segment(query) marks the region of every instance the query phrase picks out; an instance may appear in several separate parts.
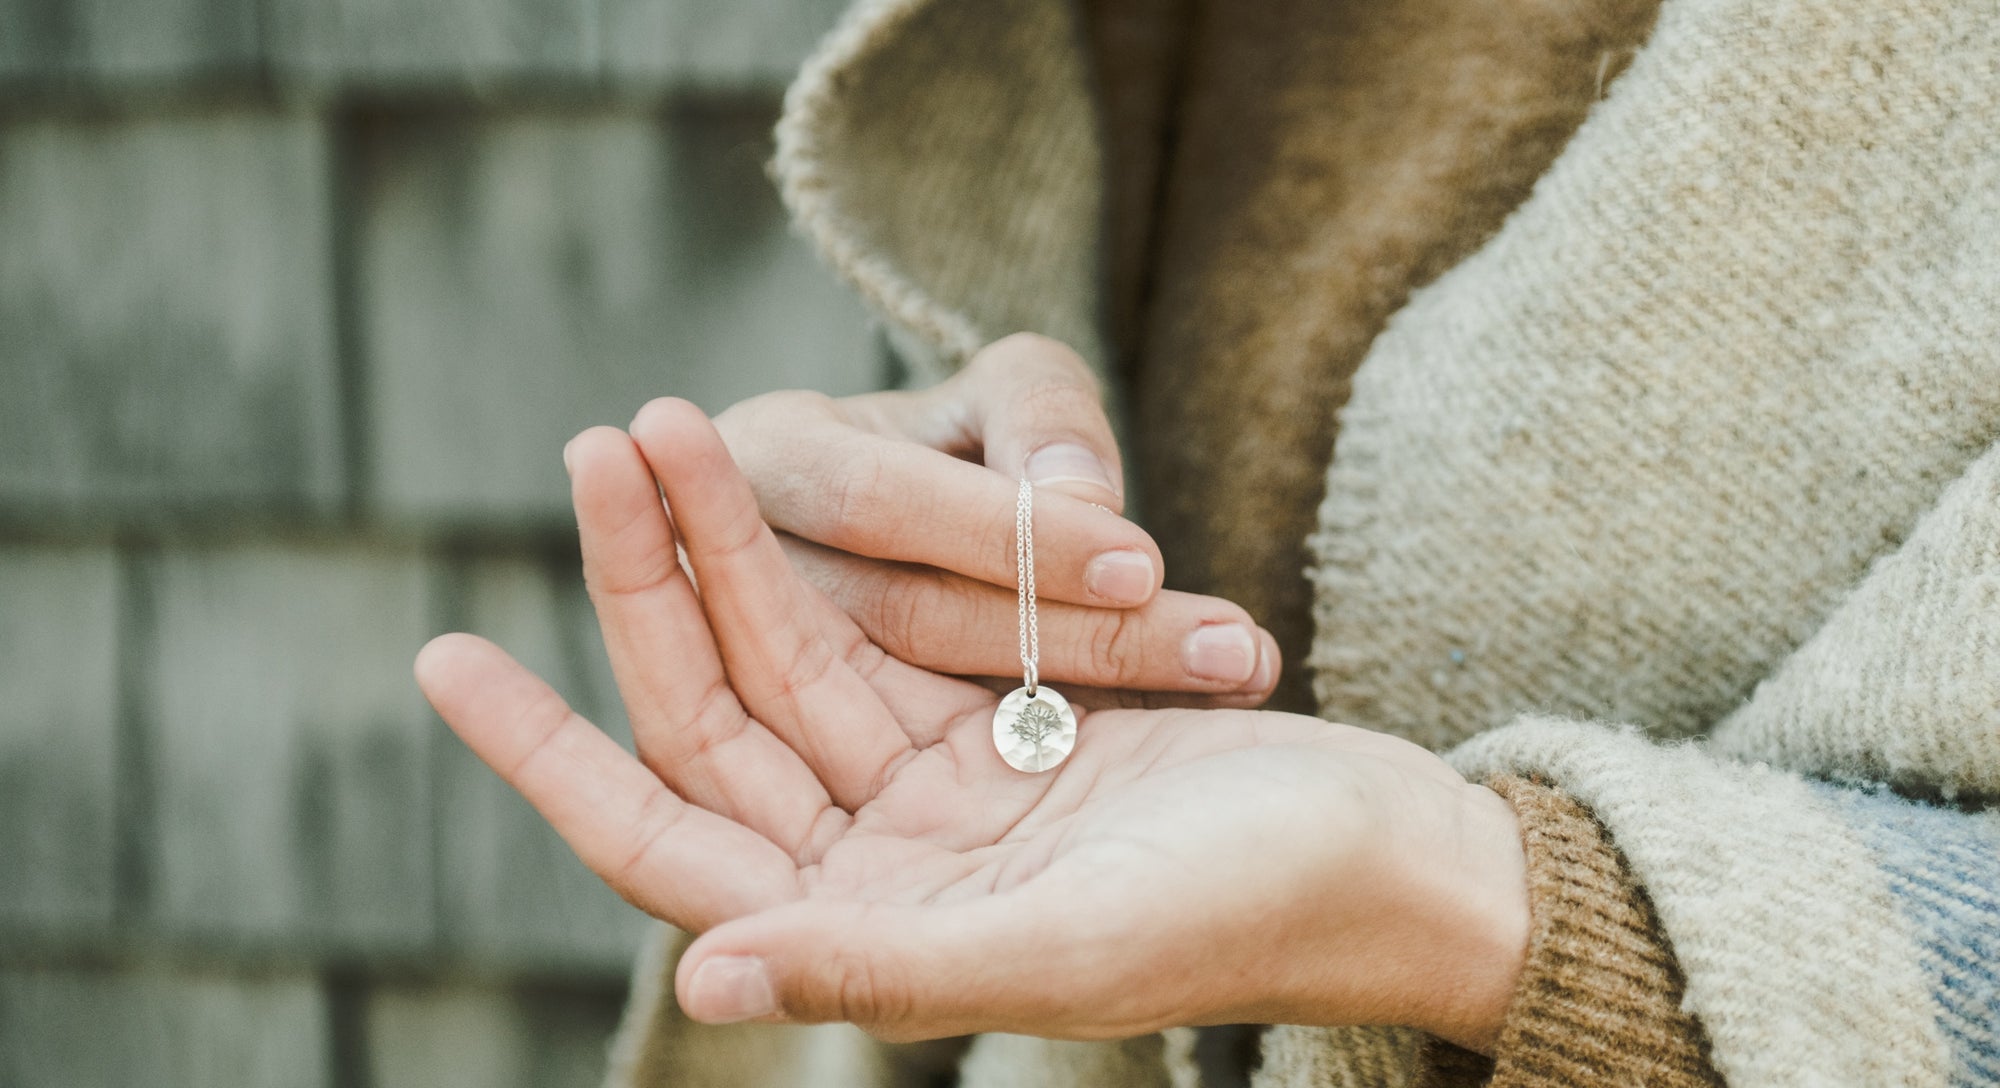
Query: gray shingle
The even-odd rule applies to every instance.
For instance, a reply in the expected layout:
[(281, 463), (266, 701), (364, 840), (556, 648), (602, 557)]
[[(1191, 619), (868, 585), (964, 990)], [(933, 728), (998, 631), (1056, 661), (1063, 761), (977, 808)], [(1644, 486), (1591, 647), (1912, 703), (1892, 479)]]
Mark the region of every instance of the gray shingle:
[[(455, 955), (493, 966), (598, 970), (617, 978), (626, 970), (644, 932), (645, 919), (588, 871), (533, 809), (454, 738), (446, 738), (438, 763), (439, 888), (442, 943)], [(470, 561), (454, 581), (463, 589), (455, 624), (493, 639), (558, 689), (576, 709), (622, 740), (629, 736), (615, 696), (604, 682), (609, 670), (582, 588), (574, 555), (546, 560), (491, 558)]]
[(0, 328), (0, 512), (105, 514), (269, 505), (320, 510), (340, 502), (342, 480), (327, 238), (327, 154), (320, 127), (311, 120), (235, 109), (207, 114), (136, 119), (59, 117), (0, 121)]
[(861, 310), (790, 234), (762, 170), (768, 114), (742, 113), (523, 115), (491, 118), (469, 130), (446, 120), (385, 125), (363, 134), (359, 290), (366, 332), (373, 494), (379, 509), (398, 519), (536, 520), (567, 525), (567, 487), (558, 454), (567, 438), (592, 423), (624, 424), (647, 398), (664, 394), (684, 395), (714, 411), (752, 393), (790, 385), (853, 393), (879, 380), (877, 354)]
[(0, 0), (0, 81), (20, 81), (32, 84), (119, 81), (163, 82), (169, 79), (250, 73), (260, 60), (255, 0), (145, 0)]
[(232, 974), (86, 968), (0, 970), (0, 1084), (30, 1088), (59, 1085), (68, 1088), (209, 1088), (256, 1085), (260, 1088), (322, 1088), (328, 1084), (325, 1004), (313, 978), (300, 975), (241, 976)]
[(283, 78), (316, 82), (369, 82), (423, 85), (504, 83), (537, 78), (589, 83), (598, 76), (597, 44), (592, 26), (597, 0), (378, 0), (269, 0), (267, 43), (273, 62)]
[(157, 924), (175, 936), (372, 951), (423, 948), (432, 936), (433, 890), (429, 777), (433, 735), (410, 671), (413, 655), (427, 633), (427, 564), (415, 554), (258, 546), (220, 550), (175, 550), (150, 558), (142, 569), (157, 639), (148, 649), (146, 705), (152, 709), (152, 789), (158, 813), (153, 879)]
[(0, 924), (46, 934), (102, 930), (112, 920), (116, 839), (118, 565), (108, 548), (75, 550), (0, 548), (0, 700), (0, 875)]
[(375, 1088), (594, 1088), (603, 1082), (607, 1061), (606, 1048), (621, 1005), (622, 987), (512, 990), (464, 983), (385, 986), (370, 995), (365, 1013), (369, 1082)]
[(848, 5), (848, 0), (601, 0), (605, 63), (614, 80), (664, 83), (678, 87), (745, 89), (783, 87), (812, 47)]

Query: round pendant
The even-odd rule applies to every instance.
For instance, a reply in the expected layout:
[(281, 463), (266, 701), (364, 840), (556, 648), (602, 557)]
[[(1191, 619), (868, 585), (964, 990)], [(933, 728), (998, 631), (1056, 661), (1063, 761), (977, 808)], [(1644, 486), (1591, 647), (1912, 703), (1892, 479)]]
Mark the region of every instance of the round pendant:
[(1033, 773), (1049, 770), (1062, 762), (1074, 748), (1077, 728), (1076, 716), (1065, 699), (1047, 685), (1041, 685), (1031, 699), (1025, 687), (1014, 690), (1002, 700), (994, 715), (993, 735), (996, 748), (1007, 763), (1017, 770)]

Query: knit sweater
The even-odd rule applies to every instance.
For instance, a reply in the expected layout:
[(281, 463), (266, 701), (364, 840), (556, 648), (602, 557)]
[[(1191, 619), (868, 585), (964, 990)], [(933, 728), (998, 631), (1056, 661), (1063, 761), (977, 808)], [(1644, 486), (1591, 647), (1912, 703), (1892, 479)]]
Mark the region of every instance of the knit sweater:
[[(1217, 0), (1085, 0), (1094, 45), (1090, 67), (1105, 118), (1107, 198), (1118, 247), (1105, 246), (1112, 364), (1128, 381), (1133, 409), (1128, 456), (1147, 526), (1161, 545), (1170, 587), (1221, 596), (1242, 605), (1276, 636), (1287, 661), (1303, 663), (1312, 640), (1311, 587), (1301, 576), (1337, 418), (1367, 347), (1414, 288), (1434, 279), (1490, 238), (1620, 73), (1651, 27), (1658, 0), (1533, 2), (1259, 0), (1250, 6)], [(1309, 714), (1314, 708), (1306, 669), (1288, 669), (1273, 706)]]
[[(1310, 660), (1322, 714), (1445, 747), (1459, 771), (1508, 790), (1529, 844), (1536, 937), (1492, 1075), (1503, 1083), (1976, 1084), (2000, 1078), (2000, 815), (1981, 807), (2000, 791), (2000, 171), (1989, 106), (2000, 86), (2000, 19), (1984, 5), (1913, 0), (1666, 0), (1651, 36), (1495, 235), (1400, 307), (1354, 373), (1309, 547), (1316, 603)], [(1107, 164), (1078, 23), (1060, 0), (871, 0), (858, 7), (801, 74), (780, 129), (779, 181), (803, 229), (878, 312), (922, 372), (940, 374), (989, 337), (1029, 327), (1110, 357), (1100, 224)], [(1393, 1084), (1485, 1071), (1403, 1029), (1277, 1027), (1263, 1036), (1258, 1086)], [(1111, 1046), (982, 1036), (962, 1056), (963, 1084), (1194, 1084), (1190, 1032)], [(675, 1023), (659, 960), (643, 966), (614, 1076), (619, 1084), (692, 1083), (675, 1064), (715, 1043)], [(851, 1029), (820, 1028), (757, 1047), (766, 1059), (811, 1044), (817, 1057), (781, 1083), (893, 1083), (902, 1054), (855, 1046)], [(1529, 775), (1561, 805), (1506, 785)]]
[(1488, 781), (1520, 815), (1528, 870), (1532, 931), (1522, 980), (1507, 1012), (1492, 1060), (1432, 1039), (1426, 1042), (1416, 1083), (1422, 1088), (1456, 1088), (1484, 1084), (1498, 1088), (1626, 1082), (1664, 1088), (1694, 1088), (1721, 1083), (1708, 1058), (1706, 1038), (1697, 1020), (1680, 1007), (1685, 985), (1670, 951), (1664, 947), (1650, 901), (1632, 879), (1610, 838), (1582, 805), (1552, 788), (1504, 774)]

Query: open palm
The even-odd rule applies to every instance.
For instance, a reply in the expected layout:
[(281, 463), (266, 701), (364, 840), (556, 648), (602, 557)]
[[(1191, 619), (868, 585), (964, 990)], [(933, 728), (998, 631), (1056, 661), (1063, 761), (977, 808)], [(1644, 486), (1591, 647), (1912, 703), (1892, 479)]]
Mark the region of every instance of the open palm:
[[(851, 1020), (888, 1037), (929, 1037), (993, 1029), (1087, 1038), (1128, 1035), (1170, 1024), (1256, 1019), (1314, 1022), (1411, 1022), (1378, 976), (1408, 970), (1409, 900), (1440, 892), (1407, 857), (1436, 858), (1439, 873), (1495, 844), (1468, 832), (1468, 784), (1431, 753), (1394, 738), (1292, 715), (1247, 711), (1080, 709), (1078, 744), (1066, 764), (1039, 776), (1012, 770), (992, 747), (993, 691), (901, 662), (872, 644), (838, 608), (796, 577), (710, 422), (692, 405), (672, 400), (650, 404), (630, 430), (592, 429), (567, 450), (590, 590), (634, 730), (636, 758), (569, 709), (553, 691), (491, 644), (467, 635), (444, 635), (419, 655), (423, 690), (465, 742), (535, 805), (591, 868), (641, 910), (704, 935), (682, 960), (679, 993), (697, 1019)], [(1314, 926), (1337, 937), (1339, 962), (1297, 954)]]

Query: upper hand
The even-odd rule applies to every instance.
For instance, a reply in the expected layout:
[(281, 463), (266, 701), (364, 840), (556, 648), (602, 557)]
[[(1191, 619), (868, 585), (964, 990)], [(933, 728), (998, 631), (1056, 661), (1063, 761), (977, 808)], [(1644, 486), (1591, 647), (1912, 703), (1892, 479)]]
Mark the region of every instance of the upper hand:
[(682, 957), (675, 991), (695, 1019), (850, 1020), (891, 1039), (1000, 1030), (1079, 1038), (1123, 1037), (1170, 1025), (1230, 1022), (1408, 1023), (1475, 1046), (1489, 1040), (1513, 987), (1526, 927), (1525, 880), (1511, 809), (1422, 749), (1396, 738), (1292, 715), (1236, 710), (1085, 710), (1071, 759), (1040, 776), (1012, 771), (992, 748), (992, 692), (903, 662), (883, 650), (792, 571), (716, 433), (691, 404), (662, 400), (639, 414), (631, 436), (605, 427), (584, 433), (568, 450), (587, 578), (636, 739), (635, 759), (489, 642), (448, 634), (424, 649), (416, 668), (426, 695), (470, 747), (532, 802), (592, 869), (642, 910), (703, 934)]
[(1158, 546), (1126, 518), (1119, 454), (1094, 376), (1078, 355), (1053, 340), (1021, 333), (979, 351), (960, 373), (931, 389), (835, 399), (795, 390), (758, 397), (729, 408), (714, 421), (794, 564), (882, 647), (904, 661), (958, 675), (1017, 675), (1012, 535), (1016, 483), (1025, 476), (1038, 486), (1035, 516), (1043, 675), (1056, 682), (1141, 693), (1126, 702), (1253, 706), (1267, 699), (1279, 676), (1276, 642), (1237, 605), (1215, 598), (1160, 589), (1164, 568)]

